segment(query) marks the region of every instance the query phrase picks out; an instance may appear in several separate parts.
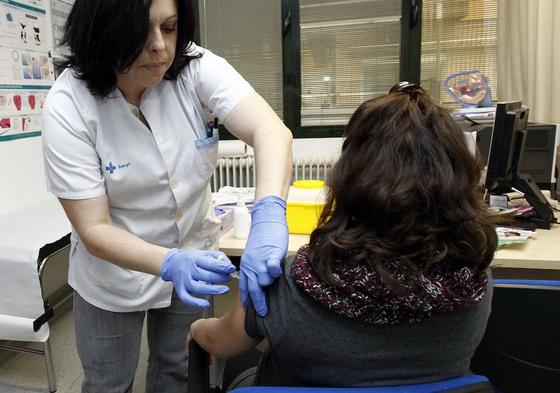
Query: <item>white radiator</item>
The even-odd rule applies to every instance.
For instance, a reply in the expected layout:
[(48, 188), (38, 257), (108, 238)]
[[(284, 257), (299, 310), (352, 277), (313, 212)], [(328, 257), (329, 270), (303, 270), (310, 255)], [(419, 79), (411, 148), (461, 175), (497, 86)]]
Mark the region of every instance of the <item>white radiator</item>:
[[(255, 187), (255, 169), (253, 156), (244, 156), (242, 157), (222, 157), (218, 158), (217, 166), (212, 177), (211, 186), (213, 192), (218, 191), (222, 186), (245, 187)], [(324, 180), (328, 175), (336, 159), (335, 157), (322, 157), (318, 158), (295, 158), (294, 162), (292, 180)]]
[(231, 156), (229, 157), (219, 157), (217, 163), (211, 182), (211, 186), (212, 192), (217, 192), (222, 186), (243, 187), (254, 187), (255, 181), (255, 175), (254, 156), (247, 156), (237, 157)]
[(300, 158), (294, 160), (294, 164), (292, 178), (293, 181), (298, 180), (325, 180), (332, 167), (336, 160), (333, 158), (319, 157), (321, 158)]

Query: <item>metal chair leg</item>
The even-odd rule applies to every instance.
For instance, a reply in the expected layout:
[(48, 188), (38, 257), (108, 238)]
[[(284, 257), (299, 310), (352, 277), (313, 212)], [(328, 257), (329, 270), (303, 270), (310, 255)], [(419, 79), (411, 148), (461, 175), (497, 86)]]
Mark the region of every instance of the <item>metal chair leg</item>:
[(57, 388), (56, 387), (56, 383), (53, 365), (52, 355), (49, 338), (43, 343), (44, 351), (44, 355), (46, 364), (48, 381), (49, 388), (49, 392), (52, 393), (56, 392)]

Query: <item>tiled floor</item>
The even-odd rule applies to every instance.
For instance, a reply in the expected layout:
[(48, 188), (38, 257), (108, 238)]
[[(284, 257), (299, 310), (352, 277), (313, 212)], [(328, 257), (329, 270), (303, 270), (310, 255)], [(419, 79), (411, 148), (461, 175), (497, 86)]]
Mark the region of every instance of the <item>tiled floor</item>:
[[(70, 301), (66, 304), (56, 310), (57, 317), (49, 323), (51, 333), (50, 336), (57, 387), (57, 393), (79, 393), (81, 388), (81, 382), (83, 374), (76, 350), (73, 328), (73, 318)], [(12, 352), (0, 351), (0, 393), (18, 393), (22, 392), (21, 388), (41, 392), (48, 392), (48, 385), (45, 362), (42, 356)], [(138, 370), (137, 370), (133, 393), (143, 393), (145, 384), (145, 374), (147, 362), (147, 344), (144, 332)], [(233, 280), (230, 293), (216, 298), (214, 304), (214, 311), (217, 316), (222, 315), (238, 294), (237, 283)]]

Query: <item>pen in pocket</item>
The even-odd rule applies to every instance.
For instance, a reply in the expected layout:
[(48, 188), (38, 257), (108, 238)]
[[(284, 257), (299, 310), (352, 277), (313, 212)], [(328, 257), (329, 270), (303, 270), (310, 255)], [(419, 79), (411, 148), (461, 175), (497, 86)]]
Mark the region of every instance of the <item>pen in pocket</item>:
[(206, 130), (206, 134), (207, 138), (213, 137), (214, 133), (215, 132), (213, 131), (218, 129), (218, 119), (216, 116), (214, 119), (207, 122)]

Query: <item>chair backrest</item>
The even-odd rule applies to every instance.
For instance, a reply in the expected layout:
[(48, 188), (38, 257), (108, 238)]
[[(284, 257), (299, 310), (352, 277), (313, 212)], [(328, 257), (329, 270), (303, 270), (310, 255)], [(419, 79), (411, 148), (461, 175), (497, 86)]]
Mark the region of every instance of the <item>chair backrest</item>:
[(438, 392), (459, 393), (493, 393), (494, 389), (485, 377), (478, 375), (468, 375), (452, 379), (430, 383), (384, 387), (348, 388), (308, 387), (245, 387), (232, 390), (231, 393), (332, 393), (434, 393)]
[(486, 375), (497, 389), (510, 393), (549, 392), (560, 391), (560, 281), (526, 280), (495, 280), (492, 310), (484, 337), (472, 360), (471, 367), (474, 372)]

